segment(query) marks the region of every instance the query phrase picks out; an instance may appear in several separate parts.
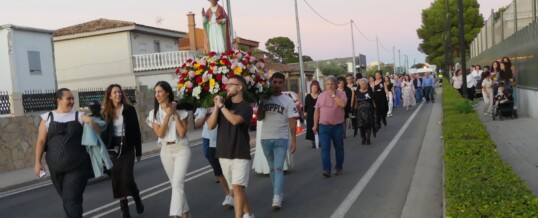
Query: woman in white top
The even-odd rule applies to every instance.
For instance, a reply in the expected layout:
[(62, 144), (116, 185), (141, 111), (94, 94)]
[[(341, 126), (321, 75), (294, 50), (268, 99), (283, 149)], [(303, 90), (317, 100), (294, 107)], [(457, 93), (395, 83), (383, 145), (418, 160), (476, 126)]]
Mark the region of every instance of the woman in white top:
[(493, 83), (492, 78), (494, 74), (488, 72), (482, 76), (482, 94), (485, 105), (484, 108), (484, 115), (488, 116), (492, 116), (493, 98), (493, 91), (492, 87)]
[(461, 89), (462, 85), (462, 72), (461, 70), (457, 70), (455, 74), (452, 78), (453, 84), (453, 86), (461, 95), (462, 91)]
[(186, 134), (188, 129), (187, 120), (188, 113), (184, 110), (177, 111), (173, 92), (170, 84), (164, 81), (158, 81), (154, 88), (155, 96), (154, 110), (150, 111), (149, 115), (146, 121), (149, 126), (153, 129), (158, 138), (158, 142), (161, 147), (161, 160), (172, 187), (172, 191), (169, 216), (188, 218), (190, 217), (189, 208), (184, 190), (184, 184), (191, 155), (188, 138)]

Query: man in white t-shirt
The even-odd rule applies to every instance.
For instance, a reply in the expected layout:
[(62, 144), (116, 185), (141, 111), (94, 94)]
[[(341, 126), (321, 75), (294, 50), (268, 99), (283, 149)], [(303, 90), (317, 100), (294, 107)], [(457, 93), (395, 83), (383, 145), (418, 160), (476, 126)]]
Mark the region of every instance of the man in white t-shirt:
[[(291, 97), (282, 94), (281, 90), (285, 80), (284, 74), (278, 72), (273, 74), (270, 80), (271, 88), (273, 92), (272, 96), (268, 98), (258, 110), (258, 119), (263, 121), (262, 128), (261, 141), (262, 147), (270, 169), (270, 176), (273, 187), (273, 200), (272, 207), (276, 210), (280, 209), (283, 201), (284, 165), (288, 150), (288, 146), (291, 153), (295, 153), (296, 141), (296, 120), (299, 116), (297, 109)], [(291, 144), (289, 144), (289, 136), (291, 132)]]

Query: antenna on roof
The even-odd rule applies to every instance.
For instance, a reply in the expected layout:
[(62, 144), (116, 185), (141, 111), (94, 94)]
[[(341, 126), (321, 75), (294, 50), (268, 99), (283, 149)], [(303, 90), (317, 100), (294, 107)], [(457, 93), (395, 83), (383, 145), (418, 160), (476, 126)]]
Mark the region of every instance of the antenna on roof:
[(159, 26), (163, 24), (161, 23), (165, 20), (161, 17), (159, 16), (157, 17), (156, 17), (155, 21), (157, 26)]

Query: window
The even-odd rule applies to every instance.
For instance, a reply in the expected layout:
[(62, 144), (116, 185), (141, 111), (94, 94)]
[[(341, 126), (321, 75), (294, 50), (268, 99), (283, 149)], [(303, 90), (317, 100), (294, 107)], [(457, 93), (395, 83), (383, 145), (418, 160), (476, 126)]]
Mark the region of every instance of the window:
[(41, 65), (40, 56), (40, 52), (38, 51), (28, 51), (28, 59), (30, 75), (42, 75)]
[(154, 40), (154, 51), (155, 53), (159, 53), (161, 52), (160, 41), (156, 40)]

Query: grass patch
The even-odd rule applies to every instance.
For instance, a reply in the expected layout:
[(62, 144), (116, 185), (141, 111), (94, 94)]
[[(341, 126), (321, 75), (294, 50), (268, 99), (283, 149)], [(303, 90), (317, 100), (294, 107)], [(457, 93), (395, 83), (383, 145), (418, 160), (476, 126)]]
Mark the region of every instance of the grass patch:
[(447, 205), (446, 212), (447, 217), (538, 217), (538, 200), (532, 193), (528, 187), (515, 173), (511, 167), (502, 160), (496, 149), (495, 145), (477, 114), (473, 111), (472, 103), (465, 99), (445, 81), (443, 85), (443, 135), (445, 143), (445, 152), (443, 156), (445, 164), (445, 193)]

